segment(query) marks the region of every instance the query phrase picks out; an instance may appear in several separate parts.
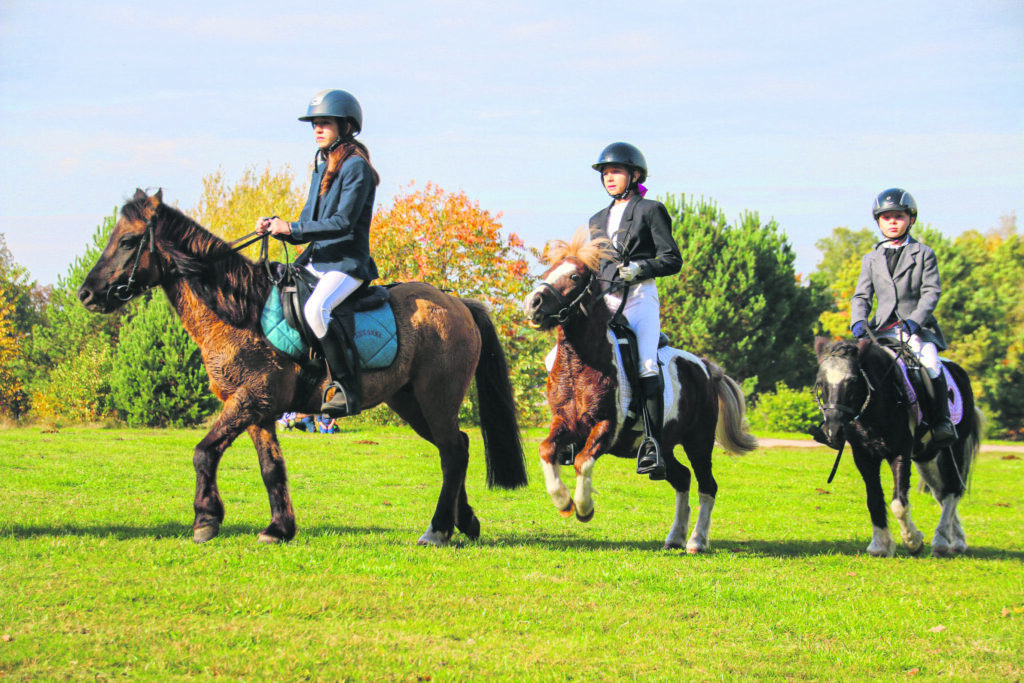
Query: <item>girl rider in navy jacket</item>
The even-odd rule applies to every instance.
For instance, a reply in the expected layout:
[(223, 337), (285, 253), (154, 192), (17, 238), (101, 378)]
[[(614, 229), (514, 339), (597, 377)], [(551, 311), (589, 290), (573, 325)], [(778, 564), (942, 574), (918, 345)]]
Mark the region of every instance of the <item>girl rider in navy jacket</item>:
[[(296, 266), (304, 266), (320, 279), (303, 309), (307, 322), (319, 340), (334, 383), (329, 385), (321, 411), (335, 417), (354, 415), (360, 411), (359, 389), (345, 359), (346, 346), (344, 329), (331, 316), (332, 310), (364, 284), (378, 277), (376, 265), (369, 252), (369, 233), (376, 187), (379, 183), (379, 176), (371, 164), (368, 149), (354, 138), (362, 129), (362, 112), (358, 100), (343, 90), (326, 90), (315, 95), (301, 120), (311, 122), (317, 147), (308, 199), (297, 221), (288, 222), (276, 217), (258, 219), (256, 229), (259, 234), (267, 233), (292, 244), (310, 244), (295, 261)], [(328, 401), (326, 396), (334, 389), (333, 397)]]

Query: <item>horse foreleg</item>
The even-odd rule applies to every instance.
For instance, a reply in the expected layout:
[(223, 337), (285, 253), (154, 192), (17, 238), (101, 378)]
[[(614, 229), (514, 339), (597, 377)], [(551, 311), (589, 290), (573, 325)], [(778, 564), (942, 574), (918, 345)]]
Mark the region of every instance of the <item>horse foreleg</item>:
[(289, 493), (286, 469), (279, 442), (276, 437), (274, 421), (270, 421), (266, 424), (249, 426), (248, 432), (258, 452), (262, 478), (268, 495), (272, 518), (270, 524), (258, 535), (258, 540), (263, 543), (274, 543), (291, 540), (296, 534), (295, 518)]
[(560, 515), (567, 518), (573, 514), (574, 504), (571, 496), (560, 475), (560, 466), (557, 461), (557, 450), (561, 446), (560, 439), (562, 433), (560, 419), (556, 417), (553, 422), (548, 435), (540, 445), (539, 452), (541, 469), (544, 477), (546, 490), (553, 503)]
[(233, 397), (228, 400), (212, 428), (194, 450), (193, 461), (196, 477), (196, 485), (194, 503), (193, 541), (197, 543), (203, 543), (217, 536), (225, 515), (223, 503), (217, 485), (217, 469), (223, 453), (243, 430), (246, 422), (240, 415), (237, 398)]
[(867, 505), (872, 524), (872, 541), (867, 548), (868, 554), (875, 557), (892, 557), (895, 553), (895, 543), (888, 528), (887, 515), (887, 508), (884, 499), (880, 476), (880, 463), (872, 458), (861, 453), (858, 448), (854, 447), (854, 460), (865, 484), (866, 491)]
[(573, 514), (574, 508), (574, 502), (566, 486), (560, 476), (560, 466), (553, 462), (549, 462), (541, 456), (540, 462), (545, 481), (545, 487), (548, 494), (560, 515), (567, 518)]
[(596, 459), (593, 457), (589, 457), (576, 467), (577, 472), (576, 483), (573, 499), (577, 519), (581, 522), (585, 523), (592, 520), (595, 512), (593, 497), (593, 470)]
[(593, 470), (597, 457), (607, 450), (609, 440), (612, 435), (612, 423), (608, 421), (601, 421), (593, 427), (584, 446), (574, 460), (574, 467), (576, 474), (576, 485), (573, 498), (577, 520), (585, 523), (592, 520), (595, 512), (593, 497), (594, 492), (593, 483)]
[(890, 507), (900, 526), (902, 540), (912, 556), (920, 553), (923, 547), (923, 533), (916, 527), (911, 518), (908, 494), (910, 477), (910, 458), (902, 454), (890, 463), (894, 478), (894, 487), (893, 496)]

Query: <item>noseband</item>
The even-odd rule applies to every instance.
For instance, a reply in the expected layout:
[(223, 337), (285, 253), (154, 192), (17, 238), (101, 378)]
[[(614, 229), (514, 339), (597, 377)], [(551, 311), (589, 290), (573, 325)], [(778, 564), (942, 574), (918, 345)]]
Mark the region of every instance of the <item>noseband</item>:
[[(558, 291), (553, 285), (546, 281), (542, 281), (538, 288), (545, 288), (555, 299), (561, 308), (558, 312), (544, 316), (547, 319), (553, 319), (558, 325), (562, 324), (571, 318), (580, 307), (581, 303), (585, 296), (592, 292), (594, 278), (588, 276), (588, 283), (575, 298), (569, 300)], [(586, 309), (582, 308), (583, 314), (587, 313)]]
[(140, 294), (145, 290), (136, 287), (135, 280), (143, 251), (148, 240), (149, 246), (149, 253), (153, 253), (155, 249), (155, 226), (162, 204), (157, 204), (144, 229), (142, 237), (136, 250), (133, 266), (126, 283), (117, 286), (108, 290), (108, 297), (115, 296), (123, 302), (129, 301)]
[(815, 400), (820, 410), (824, 413), (828, 410), (834, 410), (851, 416), (850, 421), (857, 421), (868, 407), (872, 399), (875, 390), (868, 376), (863, 369), (859, 369), (859, 373), (866, 383), (867, 389), (867, 395), (859, 410), (855, 410), (843, 404), (835, 402), (824, 404), (821, 395), (822, 394), (820, 385), (815, 387)]

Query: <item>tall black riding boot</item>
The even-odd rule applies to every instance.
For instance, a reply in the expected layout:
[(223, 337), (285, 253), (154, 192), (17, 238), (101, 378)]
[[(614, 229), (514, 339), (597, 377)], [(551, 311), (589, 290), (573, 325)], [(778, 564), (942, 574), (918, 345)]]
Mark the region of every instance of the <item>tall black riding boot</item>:
[(660, 376), (640, 377), (640, 387), (644, 399), (645, 423), (646, 436), (638, 451), (637, 466), (637, 474), (648, 474), (651, 480), (662, 480), (666, 477), (664, 460), (661, 453), (664, 405), (664, 396)]
[(952, 423), (950, 416), (948, 398), (948, 386), (943, 372), (938, 377), (931, 380), (934, 391), (932, 410), (932, 447), (937, 448), (943, 448), (952, 444), (957, 438), (957, 433), (955, 427)]
[(344, 417), (359, 414), (361, 407), (360, 378), (356, 366), (358, 359), (349, 342), (350, 337), (340, 323), (332, 318), (328, 327), (328, 334), (319, 341), (325, 357), (331, 380), (324, 392), (321, 412), (333, 417)]

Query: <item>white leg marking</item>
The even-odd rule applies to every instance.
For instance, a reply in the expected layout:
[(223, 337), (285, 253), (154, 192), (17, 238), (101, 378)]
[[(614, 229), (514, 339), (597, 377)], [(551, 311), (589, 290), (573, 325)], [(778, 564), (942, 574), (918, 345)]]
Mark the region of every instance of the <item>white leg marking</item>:
[(916, 526), (912, 521), (909, 507), (905, 507), (898, 499), (894, 499), (891, 503), (891, 510), (898, 521), (901, 529), (901, 535), (903, 542), (910, 552), (915, 555), (922, 549), (924, 535)]
[(701, 493), (698, 497), (699, 503), (699, 507), (696, 524), (686, 546), (687, 552), (693, 554), (705, 551), (709, 549), (709, 544), (708, 537), (715, 500), (713, 496)]
[[(959, 502), (959, 496), (951, 494), (940, 500), (941, 510), (940, 519), (936, 528), (932, 544), (932, 557), (944, 557), (958, 554), (954, 549), (955, 536), (954, 521), (958, 515), (956, 509)], [(967, 546), (964, 542), (964, 551)]]
[(688, 497), (689, 491), (676, 491), (676, 506), (674, 522), (665, 541), (664, 549), (681, 549), (685, 547), (685, 539), (689, 528), (690, 508)]
[(868, 554), (874, 557), (893, 557), (895, 553), (896, 543), (889, 532), (888, 528), (873, 527), (873, 539), (867, 550)]
[(580, 473), (577, 477), (575, 491), (573, 497), (575, 504), (577, 517), (580, 521), (587, 522), (593, 517), (594, 510), (593, 493), (593, 483), (592, 478), (595, 461), (592, 457), (584, 462), (580, 469)]
[(958, 555), (964, 554), (968, 548), (967, 540), (961, 522), (958, 511), (954, 511), (952, 526), (952, 533), (953, 537), (951, 547), (951, 553)]
[(541, 458), (541, 466), (545, 481), (546, 489), (555, 507), (560, 511), (565, 511), (569, 509), (572, 502), (567, 488), (560, 478), (559, 469), (560, 466), (556, 464), (548, 464)]
[(441, 547), (446, 546), (449, 542), (451, 537), (451, 533), (442, 533), (435, 531), (431, 524), (423, 535), (418, 539), (417, 544), (421, 546), (429, 546)]

